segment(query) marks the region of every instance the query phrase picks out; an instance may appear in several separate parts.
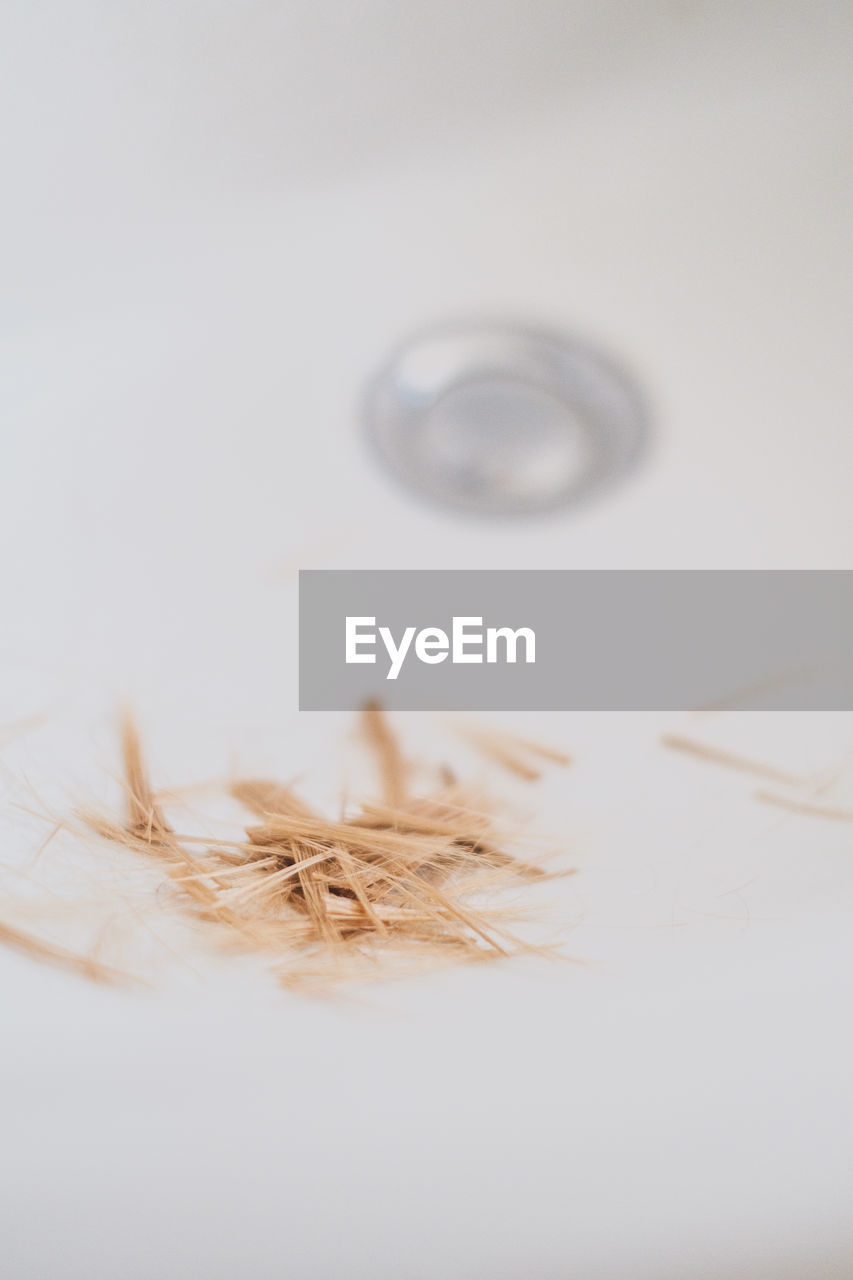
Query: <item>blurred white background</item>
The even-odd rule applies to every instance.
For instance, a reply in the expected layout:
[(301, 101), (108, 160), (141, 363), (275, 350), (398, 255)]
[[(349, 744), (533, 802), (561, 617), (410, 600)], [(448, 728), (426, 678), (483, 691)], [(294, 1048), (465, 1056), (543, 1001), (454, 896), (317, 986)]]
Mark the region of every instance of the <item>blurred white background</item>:
[[(3, 841), (12, 859), (30, 854), (44, 834), (13, 805), (34, 791), (60, 807), (99, 792), (115, 762), (111, 719), (119, 696), (137, 703), (160, 777), (186, 782), (241, 765), (320, 777), (346, 726), (295, 712), (295, 570), (299, 567), (849, 567), (851, 548), (851, 116), (853, 9), (844, 3), (467, 1), (50, 3), (7, 0), (0, 11), (3, 186), (0, 724), (44, 711), (46, 723), (2, 747)], [(657, 748), (658, 718), (550, 716), (524, 725), (575, 752), (578, 768), (535, 802), (583, 870), (552, 902), (588, 967), (453, 974), (373, 994), (369, 1009), (311, 1004), (272, 990), (252, 972), (172, 984), (145, 998), (92, 990), (3, 953), (4, 1269), (11, 1278), (377, 1277), (605, 1278), (848, 1276), (853, 1266), (850, 1171), (851, 830), (761, 810), (744, 782), (669, 756)], [(469, 313), (517, 317), (588, 335), (632, 369), (654, 408), (654, 446), (638, 474), (584, 509), (526, 523), (476, 524), (417, 503), (378, 470), (361, 437), (356, 408), (365, 381), (401, 337), (431, 321)], [(721, 741), (809, 773), (843, 765), (853, 746), (849, 717), (772, 717), (711, 724)]]

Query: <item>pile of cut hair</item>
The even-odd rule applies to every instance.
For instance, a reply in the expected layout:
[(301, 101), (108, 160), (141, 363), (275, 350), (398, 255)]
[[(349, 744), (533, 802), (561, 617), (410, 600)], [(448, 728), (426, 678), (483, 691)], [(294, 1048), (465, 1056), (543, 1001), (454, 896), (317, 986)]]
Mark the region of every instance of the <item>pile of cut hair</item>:
[[(255, 779), (232, 781), (228, 791), (255, 818), (236, 841), (179, 833), (150, 780), (133, 719), (125, 717), (122, 727), (125, 809), (122, 821), (92, 811), (79, 814), (89, 832), (140, 857), (162, 874), (176, 905), (203, 925), (214, 945), (267, 958), (275, 977), (286, 986), (324, 986), (421, 969), (434, 964), (480, 962), (522, 952), (553, 954), (555, 949), (522, 939), (507, 926), (522, 918), (516, 904), (500, 905), (500, 891), (569, 874), (509, 852), (494, 805), (462, 787), (448, 769), (442, 769), (440, 785), (418, 796), (409, 787), (410, 770), (382, 709), (373, 703), (362, 712), (361, 730), (374, 757), (381, 783), (378, 799), (332, 821), (311, 807), (287, 784)], [(113, 971), (96, 962), (64, 951), (9, 929), (4, 940), (39, 957), (101, 980), (111, 980)], [(553, 763), (568, 763), (568, 757), (521, 739), (499, 744), (506, 768), (535, 756)]]

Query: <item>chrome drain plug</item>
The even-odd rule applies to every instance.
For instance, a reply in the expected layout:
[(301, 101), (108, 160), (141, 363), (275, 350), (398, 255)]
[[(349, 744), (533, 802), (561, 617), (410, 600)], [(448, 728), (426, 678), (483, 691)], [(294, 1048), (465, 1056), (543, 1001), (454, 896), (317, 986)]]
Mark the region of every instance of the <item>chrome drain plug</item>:
[(366, 430), (386, 465), (408, 488), (438, 505), (485, 516), (522, 515), (574, 504), (632, 470), (646, 442), (647, 420), (642, 398), (628, 376), (594, 348), (559, 334), (505, 324), (449, 325), (423, 332), (399, 348), (368, 388), (364, 406)]

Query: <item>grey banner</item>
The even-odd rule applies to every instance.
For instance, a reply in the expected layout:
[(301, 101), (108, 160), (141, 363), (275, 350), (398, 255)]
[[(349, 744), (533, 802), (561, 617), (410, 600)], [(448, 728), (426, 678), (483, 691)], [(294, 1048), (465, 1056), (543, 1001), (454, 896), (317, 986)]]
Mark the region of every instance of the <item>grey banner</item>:
[(853, 571), (301, 571), (299, 580), (300, 632), (299, 696), (301, 710), (352, 710), (373, 697), (390, 708), (421, 710), (687, 710), (710, 705), (803, 710), (853, 710)]

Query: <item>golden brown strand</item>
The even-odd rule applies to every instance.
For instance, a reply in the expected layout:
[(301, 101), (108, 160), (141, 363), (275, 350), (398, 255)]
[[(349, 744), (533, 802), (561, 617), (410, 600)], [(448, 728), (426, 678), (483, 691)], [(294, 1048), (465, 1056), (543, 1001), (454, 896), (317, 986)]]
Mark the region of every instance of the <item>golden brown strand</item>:
[(125, 777), (128, 830), (149, 840), (153, 840), (168, 835), (171, 831), (156, 800), (142, 757), (139, 735), (134, 721), (128, 712), (122, 718), (121, 741)]
[(383, 795), (387, 804), (393, 808), (402, 804), (406, 796), (406, 766), (397, 739), (390, 729), (384, 712), (377, 701), (369, 701), (362, 711), (362, 725), (365, 739), (375, 756), (381, 779)]
[(463, 725), (458, 727), (463, 738), (490, 760), (509, 772), (526, 781), (535, 781), (542, 777), (542, 769), (531, 761), (530, 756), (565, 768), (571, 764), (571, 758), (567, 753), (545, 744), (509, 733)]
[(664, 747), (691, 755), (695, 758), (733, 770), (790, 785), (802, 785), (803, 779), (773, 766), (696, 740), (682, 735), (669, 733), (662, 735), (661, 742)]
[(778, 807), (803, 816), (827, 819), (832, 821), (853, 822), (853, 809), (828, 805), (822, 803), (798, 799), (764, 791), (757, 791), (756, 798), (761, 802)]
[(41, 962), (60, 968), (99, 983), (119, 983), (132, 981), (131, 977), (101, 963), (90, 956), (80, 955), (67, 949), (45, 941), (0, 921), (0, 943)]
[(271, 815), (293, 816), (311, 818), (316, 816), (313, 810), (295, 795), (291, 788), (274, 781), (262, 779), (250, 779), (234, 781), (230, 787), (231, 795), (260, 817)]

